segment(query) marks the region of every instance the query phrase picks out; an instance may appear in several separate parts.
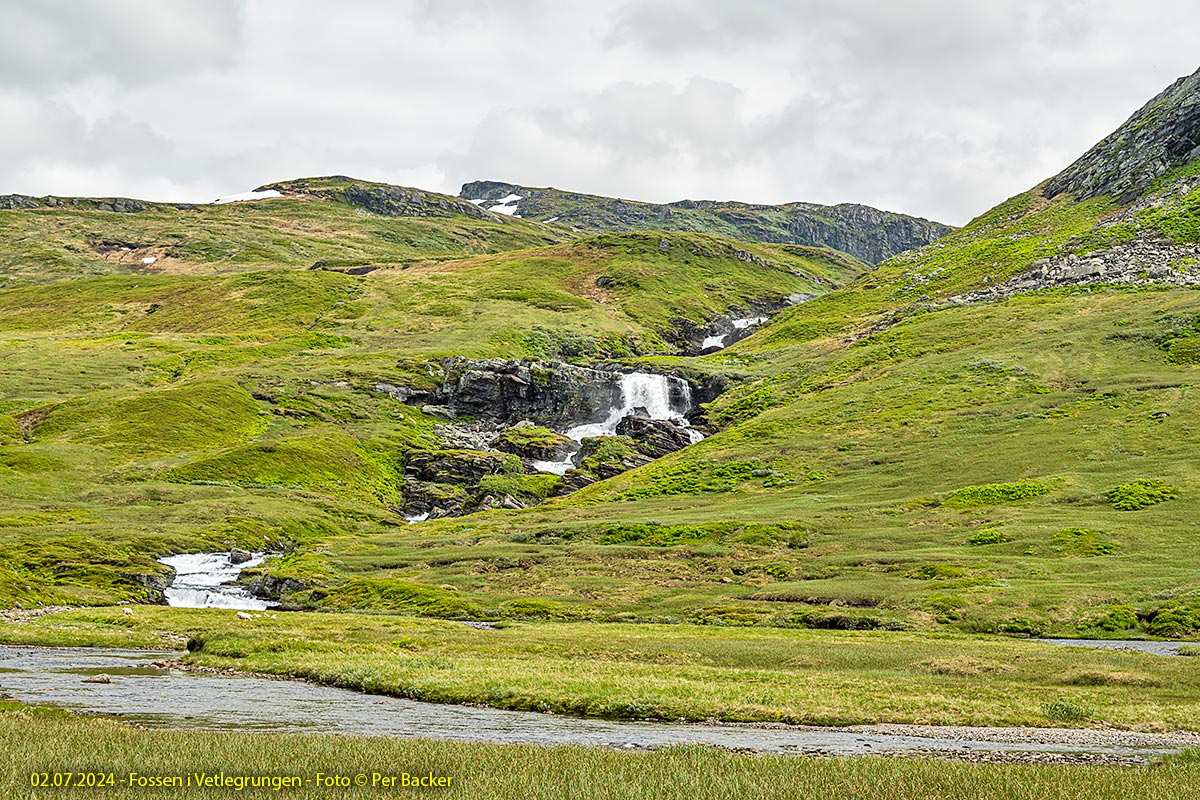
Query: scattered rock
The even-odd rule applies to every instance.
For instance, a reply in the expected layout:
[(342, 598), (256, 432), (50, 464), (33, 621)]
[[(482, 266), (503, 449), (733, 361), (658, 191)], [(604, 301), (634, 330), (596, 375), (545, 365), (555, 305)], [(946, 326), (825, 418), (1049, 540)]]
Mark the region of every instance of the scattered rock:
[(82, 680), (83, 683), (94, 684), (112, 684), (111, 677), (106, 674), (98, 674), (96, 675), (88, 676)]
[(230, 550), (230, 560), (232, 564), (236, 565), (245, 563), (253, 559), (253, 555), (250, 551), (235, 547)]

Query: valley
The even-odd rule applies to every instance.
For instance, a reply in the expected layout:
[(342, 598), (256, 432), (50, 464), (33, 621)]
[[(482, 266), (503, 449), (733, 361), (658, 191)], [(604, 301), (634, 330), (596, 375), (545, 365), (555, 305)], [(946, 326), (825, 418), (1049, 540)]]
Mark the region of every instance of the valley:
[[(840, 220), (841, 238), (800, 236), (767, 207), (750, 209), (778, 222), (766, 235), (680, 205), (615, 207), (604, 198), (502, 184), (467, 184), (461, 198), (333, 175), (265, 184), (246, 199), (211, 205), (10, 195), (0, 201), (0, 645), (171, 650), (185, 667), (289, 678), (409, 700), (619, 720), (815, 725), (992, 726), (1153, 734), (1200, 731), (1200, 680), (1191, 662), (1200, 628), (1196, 371), (1200, 362), (1200, 72), (1176, 82), (1070, 168), (955, 229), (891, 214), (887, 226), (916, 227), (890, 252), (858, 246), (882, 225), (874, 208)], [(728, 752), (670, 747), (650, 754), (565, 749), (579, 770), (755, 770), (789, 780), (871, 781), (891, 771), (961, 786), (998, 784), (1018, 773), (1030, 788), (1086, 778), (1029, 764), (984, 774), (977, 765), (761, 759), (751, 768)], [(96, 731), (151, 751), (160, 764), (189, 762), (206, 734), (169, 733), (148, 745), (142, 731), (5, 705), (0, 736), (13, 740), (28, 723), (60, 747)], [(543, 771), (550, 752), (523, 745), (412, 741), (381, 745), (422, 763), (506, 757)], [(1105, 773), (1102, 797), (1187, 785), (1196, 769), (1194, 749), (1153, 768)], [(1183, 641), (1175, 655), (1073, 648), (1034, 639)], [(298, 745), (280, 736), (263, 768), (281, 769)], [(240, 734), (220, 740), (234, 754), (252, 746)]]

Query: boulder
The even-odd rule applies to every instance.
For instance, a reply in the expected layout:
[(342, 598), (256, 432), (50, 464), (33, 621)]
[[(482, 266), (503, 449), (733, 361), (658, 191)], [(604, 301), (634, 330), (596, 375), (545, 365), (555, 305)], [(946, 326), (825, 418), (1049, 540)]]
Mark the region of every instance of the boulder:
[(245, 563), (253, 559), (253, 554), (246, 550), (235, 547), (230, 550), (230, 560), (232, 564), (236, 565)]
[(639, 451), (653, 458), (658, 458), (681, 449), (692, 443), (692, 438), (687, 429), (671, 421), (650, 419), (642, 416), (631, 415), (625, 417), (618, 423), (616, 431), (619, 436), (627, 436), (635, 442)]

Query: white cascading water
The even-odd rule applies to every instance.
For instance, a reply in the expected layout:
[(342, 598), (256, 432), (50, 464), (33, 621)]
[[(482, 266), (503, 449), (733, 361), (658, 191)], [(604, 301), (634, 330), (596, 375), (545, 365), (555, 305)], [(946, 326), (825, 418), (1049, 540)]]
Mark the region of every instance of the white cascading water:
[[(564, 434), (578, 443), (587, 437), (616, 435), (617, 426), (623, 418), (632, 414), (639, 408), (643, 408), (650, 419), (670, 421), (687, 430), (693, 443), (703, 438), (702, 434), (691, 429), (683, 414), (692, 408), (690, 386), (685, 380), (671, 376), (636, 372), (621, 375), (622, 406), (613, 408), (603, 421), (578, 425), (567, 430)], [(535, 461), (534, 465), (537, 470), (561, 475), (574, 466), (569, 456), (561, 461)], [(677, 401), (672, 401), (673, 390)]]
[[(706, 337), (702, 342), (701, 349), (706, 350), (710, 348), (724, 348), (726, 345), (731, 334), (723, 334)], [(766, 321), (769, 317), (761, 316), (760, 317), (742, 318), (732, 320), (731, 323), (736, 330), (744, 330), (750, 327), (759, 325)]]
[(263, 562), (265, 554), (256, 554), (248, 561), (238, 564), (232, 563), (230, 552), (182, 554), (158, 560), (176, 570), (176, 576), (164, 593), (168, 606), (191, 608), (217, 608), (247, 610), (262, 610), (268, 608), (273, 604), (252, 596), (245, 588), (234, 583), (242, 569), (257, 566)]

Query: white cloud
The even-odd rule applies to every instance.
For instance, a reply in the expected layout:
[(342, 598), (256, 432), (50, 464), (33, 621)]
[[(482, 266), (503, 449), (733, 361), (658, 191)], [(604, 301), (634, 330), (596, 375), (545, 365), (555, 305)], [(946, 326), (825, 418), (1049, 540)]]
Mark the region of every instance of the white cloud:
[(958, 223), (1061, 169), (1170, 81), (1197, 68), (1191, 36), (1200, 23), (1200, 8), (1183, 0), (1163, 0), (1153, 14), (1118, 0), (1008, 2), (755, 0), (566, 0), (517, 3), (347, 0), (334, 6), (315, 0), (41, 0), (37, 3), (7, 2), (0, 40), (0, 117), (11, 123), (0, 141), (0, 192), (125, 195), (200, 201), (301, 175), (341, 173), (453, 192), (466, 180), (495, 179), (661, 201), (687, 197), (760, 201), (860, 202)]

